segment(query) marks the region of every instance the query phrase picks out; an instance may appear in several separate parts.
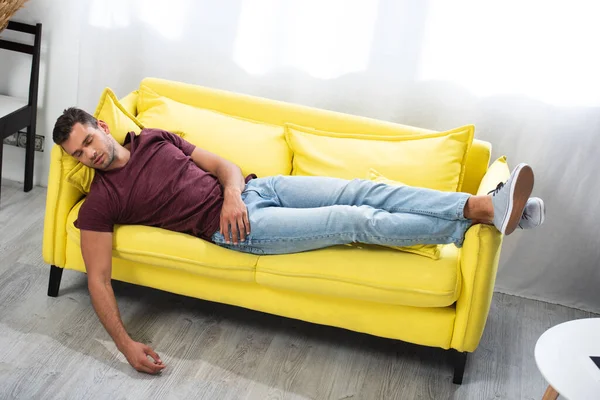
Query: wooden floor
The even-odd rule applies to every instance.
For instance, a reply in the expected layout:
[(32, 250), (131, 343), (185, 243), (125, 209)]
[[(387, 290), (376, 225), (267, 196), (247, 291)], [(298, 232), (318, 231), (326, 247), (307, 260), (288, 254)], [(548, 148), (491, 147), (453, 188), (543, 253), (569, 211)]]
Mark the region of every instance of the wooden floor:
[(333, 328), (315, 325), (116, 282), (114, 289), (126, 327), (135, 340), (149, 343), (168, 366), (159, 377), (137, 373), (126, 363), (99, 322), (91, 306), (84, 273), (64, 271), (59, 298), (46, 296), (49, 268), (40, 257), (46, 189), (37, 187), (30, 193), (22, 193), (22, 185), (3, 180), (0, 205), (0, 399), (359, 399), (541, 399), (547, 384), (537, 370), (533, 355), (535, 341), (549, 327), (568, 320), (590, 317), (590, 313), (551, 304), (496, 293), (481, 345), (469, 358), (463, 386), (452, 385), (452, 371), (446, 352)]

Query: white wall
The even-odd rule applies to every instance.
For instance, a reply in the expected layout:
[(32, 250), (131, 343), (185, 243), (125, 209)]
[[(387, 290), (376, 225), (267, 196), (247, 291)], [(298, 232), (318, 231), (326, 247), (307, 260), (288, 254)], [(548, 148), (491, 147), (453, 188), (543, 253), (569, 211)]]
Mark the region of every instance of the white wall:
[[(533, 232), (517, 232), (504, 241), (496, 290), (600, 312), (600, 256), (598, 216), (600, 212), (597, 146), (600, 118), (600, 52), (595, 51), (600, 26), (595, 22), (599, 6), (593, 1), (550, 2), (538, 0), (511, 0), (493, 3), (470, 0), (443, 1), (375, 0), (310, 0), (282, 2), (275, 0), (171, 0), (167, 3), (156, 0), (31, 0), (19, 19), (44, 22), (44, 59), (45, 75), (38, 131), (47, 135), (47, 150), (51, 145), (50, 132), (55, 119), (65, 107), (75, 104), (92, 111), (104, 86), (111, 86), (120, 97), (135, 89), (143, 77), (155, 76), (440, 130), (474, 122), (477, 137), (493, 143), (493, 156), (507, 155), (512, 165), (527, 160), (537, 173), (534, 194), (545, 198), (548, 212), (546, 225)], [(6, 148), (5, 177), (22, 179), (22, 153), (19, 149)], [(21, 74), (21, 61), (2, 61), (2, 67), (13, 79)], [(46, 183), (48, 151), (36, 168), (37, 182)], [(26, 94), (26, 85), (13, 84), (9, 90)]]
[[(34, 184), (46, 186), (49, 168), (50, 152), (53, 144), (51, 136), (54, 123), (64, 108), (77, 103), (77, 97), (79, 66), (79, 55), (80, 19), (84, 3), (76, 0), (30, 0), (24, 9), (18, 11), (13, 19), (20, 22), (33, 23), (41, 22), (43, 24), (38, 108), (37, 134), (45, 136), (44, 153), (36, 152), (34, 175)], [(31, 56), (2, 50), (0, 54), (0, 93), (24, 98), (28, 97)], [(11, 146), (4, 146), (2, 178), (23, 182), (24, 176), (25, 150)], [(3, 37), (25, 41), (30, 36), (4, 31)]]

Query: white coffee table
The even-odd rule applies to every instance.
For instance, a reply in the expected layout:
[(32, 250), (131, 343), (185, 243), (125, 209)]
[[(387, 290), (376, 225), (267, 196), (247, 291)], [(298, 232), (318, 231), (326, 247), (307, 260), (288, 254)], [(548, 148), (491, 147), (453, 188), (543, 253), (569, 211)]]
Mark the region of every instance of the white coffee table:
[(544, 399), (556, 399), (558, 395), (567, 399), (576, 400), (600, 399), (600, 370), (589, 357), (592, 356), (600, 356), (600, 318), (591, 318), (571, 321), (554, 326), (541, 335), (535, 346), (535, 357), (538, 368), (543, 376), (550, 385), (544, 396)]

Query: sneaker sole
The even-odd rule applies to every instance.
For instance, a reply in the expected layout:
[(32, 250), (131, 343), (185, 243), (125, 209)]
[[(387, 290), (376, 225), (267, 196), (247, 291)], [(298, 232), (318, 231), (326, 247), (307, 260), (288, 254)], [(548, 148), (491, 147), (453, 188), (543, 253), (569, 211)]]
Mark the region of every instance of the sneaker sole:
[(535, 228), (543, 224), (545, 220), (545, 203), (540, 199), (536, 199), (536, 203), (538, 204), (540, 212), (539, 216), (535, 224), (536, 225), (531, 228)]
[(527, 201), (532, 191), (534, 183), (534, 176), (532, 168), (526, 164), (522, 164), (517, 167), (515, 173), (515, 182), (511, 189), (510, 196), (512, 200), (507, 213), (508, 216), (505, 220), (504, 225), (502, 230), (505, 235), (510, 235), (517, 228)]
[(545, 220), (545, 203), (542, 201), (540, 201), (541, 205), (541, 217), (538, 226), (543, 224)]

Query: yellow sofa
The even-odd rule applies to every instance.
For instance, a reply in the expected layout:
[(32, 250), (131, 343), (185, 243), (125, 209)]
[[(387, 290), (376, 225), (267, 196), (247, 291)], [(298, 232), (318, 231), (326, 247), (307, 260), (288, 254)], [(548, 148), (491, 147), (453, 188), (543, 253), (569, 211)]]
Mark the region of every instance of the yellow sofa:
[[(116, 226), (114, 234), (113, 261), (113, 279), (155, 288), (179, 294), (238, 306), (273, 314), (443, 349), (454, 349), (454, 383), (461, 383), (467, 354), (477, 348), (484, 329), (491, 301), (503, 235), (491, 226), (477, 225), (469, 229), (462, 250), (450, 245), (440, 246), (440, 259), (374, 246), (339, 246), (297, 254), (259, 256), (228, 250), (198, 238), (157, 228), (138, 226)], [(140, 90), (223, 116), (236, 117), (235, 123), (252, 122), (279, 128), (288, 123), (329, 131), (353, 133), (377, 132), (380, 136), (400, 131), (407, 135), (423, 135), (432, 131), (355, 116), (154, 78), (145, 78), (139, 88), (122, 99), (119, 106), (139, 125), (148, 115), (147, 106), (157, 99), (140, 97)], [(52, 148), (43, 243), (43, 258), (51, 267), (48, 296), (57, 296), (63, 268), (86, 272), (79, 245), (79, 233), (73, 224), (85, 196), (81, 189), (66, 181), (79, 166), (58, 146)], [(224, 144), (209, 142), (218, 136), (224, 138), (225, 144), (242, 158), (258, 156), (257, 166), (264, 177), (269, 165), (292, 172), (292, 150), (288, 147), (284, 136), (272, 135), (258, 141), (260, 146), (270, 146), (271, 154), (253, 154), (261, 148), (248, 149), (242, 132), (226, 129), (218, 134), (202, 139), (189, 134), (186, 139), (199, 146), (207, 145), (209, 150), (216, 150)], [(486, 192), (509, 175), (504, 158), (488, 170), (491, 144), (475, 139), (468, 150), (461, 190), (472, 194)], [(155, 114), (148, 120), (161, 125), (161, 115)], [(177, 123), (163, 127), (178, 129)], [(238, 135), (239, 142), (226, 135)]]

